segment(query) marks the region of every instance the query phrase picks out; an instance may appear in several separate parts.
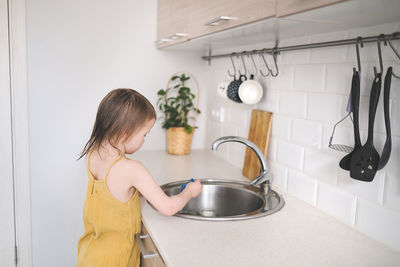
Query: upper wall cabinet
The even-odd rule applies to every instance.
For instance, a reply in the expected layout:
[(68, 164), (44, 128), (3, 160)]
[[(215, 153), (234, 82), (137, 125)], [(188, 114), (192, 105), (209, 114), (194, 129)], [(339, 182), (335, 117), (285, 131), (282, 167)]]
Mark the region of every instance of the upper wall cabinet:
[(313, 9), (345, 1), (349, 1), (347, 0), (277, 0), (276, 14), (278, 17), (282, 17)]
[(200, 1), (192, 0), (189, 6), (190, 13), (189, 22), (189, 28), (194, 37), (198, 37), (217, 32), (227, 29), (275, 16), (276, 12), (276, 0), (245, 0), (247, 1), (239, 0), (204, 0)]
[(160, 48), (180, 43), (188, 39), (188, 16), (187, 16), (189, 1), (187, 0), (158, 0), (157, 25), (157, 39), (156, 43), (158, 48)]
[(160, 48), (170, 46), (191, 39), (249, 23), (275, 16), (276, 14), (276, 0), (204, 0), (200, 1), (196, 0), (158, 0), (158, 34), (157, 47)]

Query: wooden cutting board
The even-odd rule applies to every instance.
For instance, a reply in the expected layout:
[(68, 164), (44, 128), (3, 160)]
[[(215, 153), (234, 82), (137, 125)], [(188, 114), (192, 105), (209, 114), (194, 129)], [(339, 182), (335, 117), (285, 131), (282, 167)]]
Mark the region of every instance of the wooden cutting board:
[[(273, 114), (274, 113), (260, 110), (252, 110), (250, 126), (249, 130), (248, 139), (254, 143), (260, 148), (263, 153), (266, 158), (267, 156), (269, 141)], [(243, 167), (242, 174), (252, 180), (257, 177), (260, 173), (260, 164), (258, 159), (254, 151), (249, 148), (246, 148), (245, 158)]]

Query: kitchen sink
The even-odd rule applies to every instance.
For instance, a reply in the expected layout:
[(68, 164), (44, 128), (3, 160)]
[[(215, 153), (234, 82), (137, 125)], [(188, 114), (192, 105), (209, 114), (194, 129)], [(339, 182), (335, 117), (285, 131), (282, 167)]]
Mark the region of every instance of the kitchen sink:
[[(227, 180), (203, 179), (201, 181), (203, 186), (201, 194), (196, 198), (190, 200), (184, 208), (178, 213), (175, 216), (191, 219), (218, 221), (250, 219), (268, 215), (278, 211), (284, 206), (284, 199), (273, 190), (268, 190), (269, 193), (261, 192), (260, 187), (253, 186), (247, 183)], [(179, 181), (162, 185), (161, 188), (167, 195), (172, 196), (180, 192), (181, 185), (189, 181)]]

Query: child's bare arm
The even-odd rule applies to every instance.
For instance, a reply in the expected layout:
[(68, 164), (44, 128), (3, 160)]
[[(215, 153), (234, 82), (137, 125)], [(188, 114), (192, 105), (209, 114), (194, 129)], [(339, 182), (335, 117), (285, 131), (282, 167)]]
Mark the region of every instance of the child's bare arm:
[(140, 162), (129, 160), (130, 161), (125, 161), (124, 172), (131, 185), (137, 189), (158, 211), (164, 215), (169, 216), (173, 215), (182, 209), (190, 199), (196, 197), (200, 194), (202, 186), (199, 179), (192, 183), (189, 183), (183, 191), (177, 195), (170, 197), (166, 195), (155, 181), (152, 176), (144, 166)]

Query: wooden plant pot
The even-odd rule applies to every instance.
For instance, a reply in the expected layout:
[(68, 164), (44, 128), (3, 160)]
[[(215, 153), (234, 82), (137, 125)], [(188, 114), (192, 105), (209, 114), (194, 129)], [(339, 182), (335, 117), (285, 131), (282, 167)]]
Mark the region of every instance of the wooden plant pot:
[(191, 134), (188, 134), (185, 132), (183, 127), (172, 127), (167, 130), (167, 151), (169, 154), (178, 155), (185, 155), (190, 154), (191, 148), (192, 139), (194, 131), (193, 130)]

